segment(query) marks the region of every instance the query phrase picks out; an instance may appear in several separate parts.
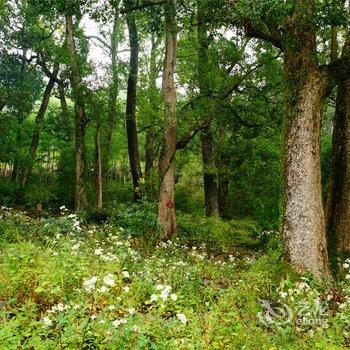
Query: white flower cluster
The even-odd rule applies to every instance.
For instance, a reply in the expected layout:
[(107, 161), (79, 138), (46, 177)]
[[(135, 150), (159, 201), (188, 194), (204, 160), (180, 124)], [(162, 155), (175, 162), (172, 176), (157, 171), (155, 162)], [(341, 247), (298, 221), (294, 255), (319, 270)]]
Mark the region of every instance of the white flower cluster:
[(175, 293), (171, 293), (172, 287), (168, 285), (162, 285), (160, 284), (156, 286), (156, 290), (159, 292), (156, 294), (152, 294), (150, 297), (150, 302), (156, 302), (159, 300), (166, 301), (169, 296), (171, 300), (175, 301), (177, 300), (177, 296)]
[(95, 276), (93, 276), (83, 281), (83, 287), (87, 292), (91, 292), (95, 290), (98, 292), (105, 293), (109, 291), (110, 287), (113, 287), (115, 284), (115, 282), (113, 274), (109, 273), (102, 279), (103, 284), (98, 288), (97, 289), (96, 284), (99, 279), (99, 277)]
[(47, 310), (48, 313), (51, 313), (62, 312), (70, 309), (71, 307), (70, 305), (66, 305), (66, 304), (59, 303), (59, 304), (52, 306), (51, 309)]
[(187, 316), (186, 318), (185, 314), (181, 313), (177, 313), (176, 316), (180, 321), (181, 323), (185, 324), (189, 321), (187, 321)]
[(107, 262), (108, 261), (119, 261), (118, 257), (114, 254), (110, 252), (106, 252), (106, 254), (102, 248), (96, 248), (94, 252), (95, 255), (99, 256), (100, 259)]

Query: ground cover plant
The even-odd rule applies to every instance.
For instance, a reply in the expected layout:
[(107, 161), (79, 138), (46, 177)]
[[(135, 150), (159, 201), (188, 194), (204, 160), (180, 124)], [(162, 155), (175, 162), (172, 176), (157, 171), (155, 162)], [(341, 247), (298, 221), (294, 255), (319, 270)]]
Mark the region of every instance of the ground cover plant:
[[(1, 314), (0, 347), (4, 349), (236, 349), (346, 349), (349, 339), (349, 318), (348, 309), (350, 286), (346, 283), (330, 289), (316, 283), (311, 276), (296, 275), (281, 259), (281, 249), (276, 247), (276, 234), (272, 232), (264, 252), (248, 250), (233, 240), (229, 250), (224, 251), (205, 243), (189, 245), (182, 239), (159, 241), (152, 247), (147, 247), (139, 236), (132, 236), (113, 219), (101, 225), (87, 224), (63, 209), (58, 217), (34, 219), (21, 212), (3, 208), (1, 226), (2, 247), (0, 259), (1, 279), (0, 290)], [(282, 301), (295, 310), (302, 304), (308, 318), (313, 320), (310, 310), (316, 300), (328, 302), (328, 308), (322, 311), (320, 323), (299, 324), (295, 314), (288, 323), (285, 314), (268, 315), (262, 303), (262, 299), (277, 303)], [(343, 272), (347, 273), (350, 263), (344, 262)], [(261, 320), (270, 318), (275, 322), (264, 324)]]

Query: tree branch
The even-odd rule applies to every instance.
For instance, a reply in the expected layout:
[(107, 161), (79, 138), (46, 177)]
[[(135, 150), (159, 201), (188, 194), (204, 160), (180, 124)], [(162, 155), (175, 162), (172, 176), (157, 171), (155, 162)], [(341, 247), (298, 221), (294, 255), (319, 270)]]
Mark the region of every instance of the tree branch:
[(197, 135), (197, 133), (204, 129), (208, 124), (208, 120), (207, 120), (203, 122), (195, 125), (192, 129), (179, 140), (177, 142), (176, 146), (176, 150), (185, 148), (190, 141)]
[(260, 39), (271, 43), (278, 48), (282, 49), (282, 40), (281, 35), (276, 29), (259, 26), (259, 27), (253, 23), (250, 19), (246, 18), (243, 21), (243, 26), (245, 30), (246, 35), (249, 37)]

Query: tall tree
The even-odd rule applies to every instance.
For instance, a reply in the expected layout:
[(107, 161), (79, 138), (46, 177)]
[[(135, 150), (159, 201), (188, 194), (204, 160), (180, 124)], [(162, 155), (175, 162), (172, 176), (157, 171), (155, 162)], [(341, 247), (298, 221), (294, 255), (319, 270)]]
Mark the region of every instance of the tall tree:
[[(327, 202), (327, 225), (330, 247), (333, 253), (339, 252), (340, 253), (350, 254), (350, 77), (346, 74), (340, 77), (338, 84), (333, 131), (332, 150), (331, 166)], [(345, 44), (343, 48), (342, 57), (350, 56), (350, 34), (348, 34)]]
[[(130, 54), (130, 64), (127, 88), (126, 117), (126, 125), (128, 145), (129, 160), (131, 169), (133, 184), (133, 200), (137, 202), (140, 198), (139, 181), (142, 177), (138, 143), (138, 138), (136, 120), (136, 105), (137, 91), (138, 69), (138, 58), (139, 48), (138, 35), (135, 17), (133, 11), (127, 11), (126, 16), (129, 34)], [(127, 10), (132, 7), (132, 2), (129, 0), (124, 0), (124, 5)]]
[(95, 155), (94, 172), (94, 176), (95, 198), (95, 208), (98, 209), (102, 209), (103, 205), (103, 189), (102, 172), (101, 149), (101, 125), (99, 121), (98, 120), (96, 124), (95, 141)]
[[(320, 152), (320, 134), (321, 116), (325, 98), (333, 83), (333, 74), (339, 65), (321, 66), (317, 58), (317, 43), (316, 39), (317, 29), (315, 18), (319, 15), (315, 0), (299, 0), (295, 2), (279, 2), (274, 9), (273, 20), (259, 19), (246, 13), (241, 12), (241, 23), (245, 28), (247, 35), (269, 41), (284, 52), (284, 69), (285, 89), (283, 179), (282, 228), (287, 256), (292, 264), (297, 270), (313, 272), (318, 277), (329, 276), (329, 271), (326, 238), (325, 218), (322, 201), (321, 184)], [(249, 6), (248, 2), (240, 1), (245, 3), (245, 12)]]
[(217, 214), (219, 209), (218, 198), (218, 186), (216, 172), (216, 167), (214, 153), (213, 138), (211, 118), (211, 100), (209, 96), (210, 92), (210, 79), (209, 74), (210, 70), (208, 49), (210, 40), (208, 37), (206, 11), (207, 6), (206, 1), (201, 0), (197, 0), (197, 5), (198, 17), (197, 22), (198, 44), (198, 78), (200, 93), (201, 95), (206, 96), (201, 101), (200, 109), (204, 116), (206, 124), (201, 133), (202, 154), (203, 166), (203, 175), (206, 215), (211, 216)]
[(320, 137), (321, 115), (328, 87), (328, 77), (324, 69), (319, 66), (316, 57), (317, 48), (316, 37), (316, 29), (311, 19), (315, 14), (315, 1), (307, 0), (296, 2), (294, 13), (288, 17), (286, 25), (286, 36), (283, 40), (284, 55), (285, 93), (284, 160), (284, 196), (283, 205), (284, 211), (282, 224), (285, 243), (289, 259), (296, 268), (303, 271), (309, 270), (319, 277), (327, 276), (329, 272), (326, 239), (325, 221), (322, 200), (320, 157)]
[(158, 207), (158, 215), (157, 220), (162, 232), (162, 238), (167, 239), (176, 234), (178, 230), (175, 213), (174, 192), (175, 192), (174, 177), (174, 160), (177, 143), (177, 126), (176, 103), (176, 91), (174, 79), (176, 61), (177, 43), (177, 28), (175, 2), (174, 0), (168, 0), (165, 4), (165, 51), (162, 88), (164, 101), (164, 116), (163, 139), (162, 149), (159, 160), (159, 184)]
[(151, 125), (147, 129), (146, 137), (145, 154), (145, 177), (148, 194), (151, 194), (154, 186), (152, 178), (152, 169), (153, 169), (156, 157), (155, 141), (156, 135), (155, 130), (156, 122), (155, 117), (157, 116), (158, 104), (159, 100), (158, 95), (157, 80), (159, 73), (159, 68), (157, 57), (157, 50), (161, 42), (162, 38), (159, 33), (152, 33), (151, 40), (151, 49), (149, 66), (148, 87), (147, 91), (148, 95), (148, 100), (150, 108), (152, 115)]
[(84, 96), (82, 81), (82, 76), (79, 68), (75, 40), (73, 17), (68, 8), (65, 15), (66, 27), (66, 37), (67, 47), (69, 54), (70, 79), (73, 92), (75, 107), (75, 140), (76, 144), (75, 153), (75, 209), (78, 211), (86, 209), (88, 204), (87, 197), (86, 161), (86, 149), (85, 140), (87, 121), (85, 113)]
[(103, 128), (102, 137), (102, 144), (103, 146), (101, 152), (103, 182), (106, 184), (108, 182), (109, 174), (109, 161), (111, 149), (111, 144), (117, 118), (117, 104), (119, 88), (118, 67), (118, 52), (120, 29), (120, 21), (119, 17), (120, 11), (119, 7), (120, 5), (120, 1), (113, 1), (113, 9), (114, 13), (113, 20), (113, 27), (110, 39), (109, 52), (111, 60), (110, 70), (111, 72), (111, 82), (109, 87), (108, 110), (108, 116), (106, 128)]
[(22, 168), (21, 175), (21, 179), (20, 181), (23, 186), (26, 184), (28, 177), (31, 173), (32, 168), (36, 157), (37, 151), (39, 145), (40, 135), (42, 125), (49, 102), (52, 91), (56, 82), (59, 70), (59, 64), (56, 63), (50, 76), (44, 92), (40, 106), (35, 118), (35, 124), (30, 145), (29, 152), (29, 163)]

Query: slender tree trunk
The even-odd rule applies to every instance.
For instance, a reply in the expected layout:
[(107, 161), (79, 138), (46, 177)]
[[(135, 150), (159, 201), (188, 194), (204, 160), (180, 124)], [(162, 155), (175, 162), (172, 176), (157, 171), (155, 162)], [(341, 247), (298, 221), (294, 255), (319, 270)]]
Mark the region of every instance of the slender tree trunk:
[(39, 143), (41, 128), (44, 118), (50, 99), (51, 94), (58, 74), (59, 67), (57, 64), (54, 68), (52, 75), (48, 82), (44, 92), (41, 104), (36, 116), (34, 129), (29, 150), (29, 162), (27, 166), (23, 167), (21, 178), (21, 183), (23, 186), (26, 184), (28, 176), (30, 176), (35, 159)]
[(229, 201), (229, 182), (230, 184), (228, 172), (229, 161), (228, 157), (223, 154), (219, 154), (218, 159), (218, 166), (219, 170), (218, 181), (218, 208), (220, 217), (224, 219), (229, 219), (231, 216)]
[(103, 205), (103, 193), (102, 172), (101, 151), (100, 140), (101, 136), (101, 128), (100, 123), (97, 123), (96, 127), (95, 142), (95, 159), (94, 174), (95, 196), (95, 208), (98, 209), (102, 209)]
[[(331, 167), (327, 203), (327, 223), (329, 246), (332, 253), (341, 253), (350, 254), (350, 78), (345, 74), (338, 83), (333, 133)], [(343, 56), (350, 54), (350, 36), (349, 34), (343, 49)]]
[(209, 39), (207, 34), (205, 16), (206, 10), (202, 1), (201, 0), (197, 0), (198, 14), (197, 28), (198, 36), (198, 78), (200, 94), (207, 97), (203, 98), (201, 102), (200, 109), (203, 114), (203, 118), (207, 123), (206, 127), (202, 130), (201, 137), (202, 150), (203, 170), (204, 190), (206, 215), (209, 216), (216, 215), (219, 209), (218, 198), (218, 186), (216, 172), (216, 167), (214, 154), (213, 137), (211, 127), (211, 102), (209, 97), (210, 87), (210, 82), (209, 73), (210, 69), (208, 53)]
[[(20, 155), (22, 146), (23, 136), (23, 124), (27, 116), (28, 111), (23, 110), (19, 105), (18, 113), (17, 118), (16, 141), (16, 150), (14, 160), (13, 169), (11, 177), (11, 181), (19, 182), (20, 178), (22, 165), (21, 162), (21, 157)], [(21, 81), (23, 81), (25, 76), (28, 63), (26, 55), (28, 50), (25, 47), (23, 50), (21, 61), (22, 59), (21, 72)]]
[(11, 180), (14, 182), (18, 182), (19, 181), (20, 173), (20, 151), (22, 147), (23, 135), (23, 123), (25, 118), (24, 117), (20, 115), (18, 118), (17, 124), (16, 137), (16, 152), (14, 160), (13, 168), (11, 176)]
[(165, 31), (166, 35), (162, 90), (165, 104), (165, 110), (163, 136), (163, 145), (159, 161), (159, 186), (158, 209), (158, 224), (162, 230), (162, 239), (169, 239), (172, 235), (177, 235), (178, 231), (175, 213), (174, 194), (175, 190), (174, 185), (174, 158), (176, 150), (177, 138), (176, 94), (174, 76), (176, 60), (177, 42), (177, 34), (176, 13), (174, 0), (168, 0), (165, 5)]
[[(157, 101), (158, 91), (156, 83), (159, 71), (158, 72), (157, 57), (157, 49), (161, 41), (161, 37), (159, 35), (156, 39), (153, 34), (152, 38), (152, 42), (150, 58), (150, 64), (149, 85), (148, 87), (149, 103), (152, 113), (156, 114), (156, 110), (158, 109)], [(151, 176), (156, 156), (156, 152), (154, 148), (154, 138), (155, 140), (154, 126), (150, 126), (147, 130), (146, 136), (145, 155), (145, 177), (148, 195), (152, 195), (154, 184)], [(154, 120), (157, 119), (152, 116)]]
[(75, 185), (75, 209), (78, 211), (86, 209), (88, 204), (87, 199), (86, 161), (85, 138), (87, 121), (86, 119), (84, 107), (84, 96), (82, 84), (82, 80), (77, 60), (77, 56), (74, 33), (72, 15), (66, 15), (66, 25), (67, 45), (70, 57), (70, 77), (73, 93), (75, 105), (75, 137), (76, 145), (75, 170), (76, 174)]
[[(133, 12), (129, 12), (126, 16), (129, 33), (130, 53), (130, 65), (127, 90), (126, 117), (126, 123), (128, 146), (129, 160), (131, 169), (133, 184), (133, 200), (136, 202), (140, 200), (139, 181), (142, 176), (138, 145), (138, 140), (136, 120), (136, 100), (137, 90), (138, 68), (138, 53), (139, 49), (138, 36), (135, 18)], [(130, 7), (130, 0), (124, 0), (126, 8)]]
[[(290, 43), (286, 45), (284, 69), (286, 86), (285, 100), (284, 141), (284, 183), (283, 216), (282, 226), (287, 256), (294, 267), (300, 271), (309, 271), (319, 278), (329, 276), (325, 222), (322, 200), (320, 156), (320, 137), (321, 115), (328, 85), (327, 74), (318, 65), (316, 61), (316, 37), (313, 27), (310, 28), (309, 15), (305, 16), (311, 9), (309, 2), (300, 8), (294, 19), (297, 23), (297, 27), (293, 26), (290, 31), (294, 35)], [(305, 27), (301, 24), (305, 22)]]
[(109, 91), (108, 110), (108, 114), (107, 127), (104, 131), (102, 140), (103, 147), (101, 151), (102, 165), (102, 173), (104, 185), (108, 182), (109, 176), (109, 162), (112, 139), (116, 122), (117, 116), (117, 103), (119, 87), (118, 70), (117, 60), (118, 44), (118, 37), (120, 28), (119, 19), (119, 1), (117, 1), (114, 6), (115, 12), (112, 33), (110, 43), (111, 68), (112, 80)]
[(58, 89), (60, 102), (62, 114), (62, 120), (66, 127), (67, 133), (67, 138), (68, 142), (72, 141), (73, 137), (73, 134), (71, 128), (70, 129), (69, 111), (66, 99), (65, 89), (61, 81), (58, 84)]

